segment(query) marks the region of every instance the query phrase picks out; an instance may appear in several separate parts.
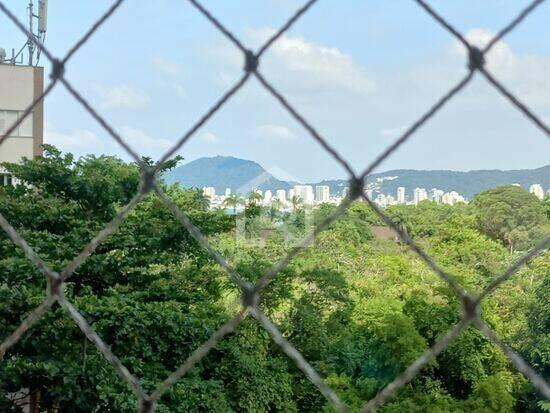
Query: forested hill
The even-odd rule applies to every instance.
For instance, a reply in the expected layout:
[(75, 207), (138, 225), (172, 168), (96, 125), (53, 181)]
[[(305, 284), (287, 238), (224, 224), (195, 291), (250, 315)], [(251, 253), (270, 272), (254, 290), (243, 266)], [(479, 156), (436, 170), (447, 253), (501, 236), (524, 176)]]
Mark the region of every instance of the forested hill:
[[(535, 169), (517, 170), (482, 170), (463, 172), (444, 170), (413, 170), (409, 169), (395, 170), (373, 174), (369, 177), (369, 181), (375, 189), (385, 193), (395, 193), (398, 187), (403, 186), (408, 194), (412, 194), (415, 187), (420, 187), (428, 189), (437, 188), (446, 191), (454, 190), (470, 199), (479, 192), (504, 184), (519, 184), (527, 190), (531, 184), (537, 183), (542, 185), (545, 189), (550, 188), (550, 165)], [(165, 178), (167, 183), (179, 182), (183, 188), (214, 186), (217, 193), (222, 193), (227, 188), (245, 194), (254, 187), (264, 190), (269, 189), (273, 190), (282, 189), (288, 190), (295, 184), (277, 179), (256, 162), (232, 157), (217, 156), (209, 158), (201, 158), (180, 166), (167, 173)], [(332, 194), (340, 194), (347, 184), (346, 180), (338, 179), (310, 183), (314, 185), (328, 185)]]
[[(527, 190), (531, 184), (537, 183), (542, 185), (545, 189), (550, 188), (550, 165), (535, 169), (501, 171), (499, 170), (481, 170), (464, 172), (444, 170), (434, 170), (430, 171), (420, 170), (395, 170), (369, 175), (369, 182), (382, 193), (396, 193), (398, 187), (405, 187), (408, 194), (412, 194), (415, 187), (419, 187), (428, 189), (437, 188), (446, 191), (454, 190), (470, 199), (476, 194), (485, 190), (504, 184), (519, 184)], [(344, 180), (327, 180), (318, 184), (329, 185), (332, 193), (339, 193), (348, 183)]]
[(178, 181), (182, 187), (186, 188), (211, 186), (215, 188), (216, 192), (222, 194), (226, 188), (245, 194), (255, 187), (264, 190), (269, 189), (273, 190), (282, 189), (288, 190), (291, 186), (289, 183), (279, 180), (274, 177), (261, 166), (255, 162), (232, 157), (217, 156), (209, 158), (201, 158), (180, 166), (168, 172), (165, 177), (165, 181), (170, 184)]

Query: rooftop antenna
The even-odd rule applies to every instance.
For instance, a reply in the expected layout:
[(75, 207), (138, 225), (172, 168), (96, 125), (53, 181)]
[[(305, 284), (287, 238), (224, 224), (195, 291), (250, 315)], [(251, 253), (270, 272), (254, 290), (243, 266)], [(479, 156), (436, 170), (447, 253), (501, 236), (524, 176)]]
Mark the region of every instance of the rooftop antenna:
[(47, 0), (38, 0), (37, 14), (35, 11), (35, 0), (29, 0), (27, 8), (28, 16), (28, 30), (29, 34), (26, 42), (16, 54), (14, 49), (12, 49), (11, 57), (9, 58), (0, 59), (0, 63), (9, 64), (24, 64), (24, 59), (23, 54), (26, 47), (28, 51), (28, 66), (37, 66), (40, 59), (42, 48), (37, 46), (37, 44), (41, 46), (44, 44), (46, 35), (47, 25)]

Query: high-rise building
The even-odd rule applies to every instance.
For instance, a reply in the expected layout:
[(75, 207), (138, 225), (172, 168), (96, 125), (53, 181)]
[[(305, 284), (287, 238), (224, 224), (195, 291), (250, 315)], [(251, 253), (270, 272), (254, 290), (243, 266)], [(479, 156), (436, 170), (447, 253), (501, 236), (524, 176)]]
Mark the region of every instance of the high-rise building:
[(349, 191), (349, 187), (344, 187), (342, 191), (342, 198), (344, 198), (348, 195)]
[(371, 189), (367, 189), (366, 191), (365, 189), (365, 194), (368, 199), (372, 199), (373, 195), (373, 190)]
[[(15, 122), (23, 118), (24, 111), (43, 93), (43, 68), (0, 63), (0, 137), (5, 135)], [(19, 163), (23, 157), (30, 159), (42, 154), (43, 134), (43, 101), (40, 101), (33, 109), (9, 135), (5, 141), (0, 145), (0, 163), (5, 162)], [(0, 185), (10, 183), (11, 179), (0, 166)]]
[(286, 191), (284, 190), (278, 190), (277, 189), (276, 194), (277, 199), (283, 203), (287, 202), (286, 201)]
[(398, 187), (397, 192), (397, 203), (401, 204), (405, 204), (405, 187)]
[(315, 201), (320, 202), (318, 203), (324, 202), (328, 202), (330, 197), (330, 190), (329, 186), (321, 185), (319, 185), (315, 187)]
[(203, 195), (211, 200), (215, 197), (215, 188), (213, 187), (203, 187)]
[(315, 197), (314, 199), (313, 187), (310, 185), (297, 185), (295, 186), (294, 187), (294, 195), (299, 196), (302, 200), (304, 204), (313, 204)]
[(429, 192), (429, 196), (428, 199), (439, 204), (440, 203), (442, 203), (442, 197), (444, 193), (444, 191), (436, 188), (432, 188)]
[(533, 194), (542, 200), (544, 197), (544, 191), (543, 187), (539, 184), (532, 184), (529, 189), (529, 192)]
[(288, 190), (288, 199), (290, 200), (294, 197), (295, 193), (294, 189), (292, 188)]
[(387, 205), (387, 200), (385, 195), (381, 193), (374, 199), (374, 202), (381, 207), (386, 207)]
[(422, 201), (427, 199), (427, 192), (425, 188), (418, 188), (418, 187), (414, 189), (414, 196), (413, 200), (414, 204), (417, 204)]
[(231, 190), (230, 188), (226, 188), (225, 191), (225, 197), (229, 197), (231, 194)]
[(440, 201), (444, 204), (450, 205), (454, 205), (457, 203), (461, 202), (465, 202), (465, 201), (464, 197), (459, 194), (455, 191), (452, 191), (448, 193), (444, 193), (442, 196), (442, 201)]
[(271, 202), (272, 198), (273, 198), (272, 191), (270, 190), (266, 190), (264, 194), (264, 201), (267, 203)]

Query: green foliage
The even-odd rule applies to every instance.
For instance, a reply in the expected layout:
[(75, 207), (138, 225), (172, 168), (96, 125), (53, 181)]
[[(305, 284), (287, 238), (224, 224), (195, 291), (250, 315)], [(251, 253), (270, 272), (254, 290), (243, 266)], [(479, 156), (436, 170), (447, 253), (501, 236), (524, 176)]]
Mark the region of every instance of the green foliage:
[[(364, 202), (354, 202), (347, 211), (315, 238), (313, 246), (297, 255), (277, 276), (262, 295), (261, 308), (348, 405), (355, 412), (459, 321), (460, 305), (453, 291), (401, 243), (376, 237), (369, 227), (384, 225)], [(239, 292), (223, 271), (178, 222), (154, 194), (149, 194), (130, 214), (117, 231), (105, 240), (68, 280), (64, 293), (148, 391), (152, 390), (238, 309)], [(139, 183), (139, 166), (109, 156), (75, 158), (48, 145), (42, 158), (4, 166), (26, 184), (0, 188), (0, 210), (50, 267), (60, 271), (134, 195)], [(470, 205), (443, 206), (428, 202), (387, 208), (389, 215), (466, 288), (477, 293), (512, 262), (507, 249), (523, 249), (534, 243), (548, 226), (547, 205), (514, 187), (503, 187), (482, 194)], [(165, 394), (158, 405), (158, 412), (332, 412), (333, 408), (253, 318), (247, 318)], [(18, 411), (6, 396), (23, 388), (40, 394), (41, 410), (135, 412), (135, 399), (128, 387), (57, 303), (0, 361), (0, 411)], [(393, 399), (380, 408), (380, 412), (479, 412), (544, 411), (546, 404), (494, 346), (472, 326), (431, 362)], [(253, 198), (239, 217), (208, 209), (208, 203), (199, 190), (183, 190), (176, 186), (163, 186), (168, 195), (246, 280), (254, 283), (293, 246), (291, 238), (302, 238), (311, 222), (317, 226), (336, 209), (328, 204), (311, 211), (296, 199), (292, 213), (266, 210)], [(499, 336), (518, 351), (543, 376), (550, 377), (550, 259), (547, 253), (536, 258), (484, 302), (483, 317)], [(46, 280), (3, 233), (0, 237), (0, 340), (11, 334), (25, 316), (44, 301)], [(245, 221), (245, 239), (234, 236), (236, 219)], [(225, 204), (235, 209), (244, 203), (236, 193)], [(171, 169), (177, 161), (163, 166)]]
[(479, 230), (494, 239), (499, 240), (509, 247), (511, 252), (517, 249), (524, 250), (530, 247), (548, 231), (548, 219), (543, 205), (535, 195), (529, 193), (517, 186), (501, 186), (477, 195), (472, 203), (476, 210)]

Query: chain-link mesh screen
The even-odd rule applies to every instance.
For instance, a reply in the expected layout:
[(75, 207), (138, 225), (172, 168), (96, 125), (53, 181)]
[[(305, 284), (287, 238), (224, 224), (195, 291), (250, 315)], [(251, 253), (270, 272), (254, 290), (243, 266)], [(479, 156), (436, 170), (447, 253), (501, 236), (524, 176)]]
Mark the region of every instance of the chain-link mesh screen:
[[(413, 0), (467, 49), (467, 74), (358, 175), (349, 164), (311, 124), (302, 116), (261, 72), (260, 63), (265, 52), (318, 1), (310, 0), (301, 8), (257, 51), (250, 50), (221, 22), (197, 0), (189, 0), (192, 5), (222, 33), (243, 54), (244, 74), (188, 131), (154, 166), (148, 166), (68, 80), (66, 73), (70, 59), (118, 9), (125, 0), (117, 0), (107, 11), (61, 59), (57, 57), (41, 44), (35, 43), (52, 65), (49, 83), (42, 94), (0, 138), (0, 146), (38, 104), (60, 83), (125, 150), (141, 167), (141, 181), (137, 194), (89, 243), (61, 272), (55, 272), (48, 267), (7, 220), (0, 213), (0, 227), (48, 279), (47, 299), (28, 316), (15, 331), (0, 344), (0, 358), (57, 302), (69, 315), (133, 391), (138, 400), (139, 412), (154, 412), (156, 403), (173, 384), (182, 377), (246, 317), (251, 315), (261, 324), (275, 342), (340, 413), (349, 409), (294, 346), (284, 338), (280, 331), (259, 307), (262, 292), (300, 251), (310, 245), (313, 238), (341, 216), (355, 199), (363, 198), (383, 221), (397, 232), (405, 243), (455, 292), (461, 303), (460, 321), (371, 400), (365, 402), (362, 412), (371, 412), (393, 396), (470, 325), (474, 326), (505, 353), (517, 370), (522, 373), (545, 398), (550, 399), (550, 385), (513, 350), (501, 341), (481, 317), (480, 306), (482, 301), (536, 255), (545, 250), (550, 243), (550, 236), (546, 238), (489, 284), (481, 294), (475, 296), (467, 292), (454, 277), (446, 272), (412, 239), (363, 193), (366, 177), (429, 120), (479, 73), (549, 138), (550, 128), (485, 68), (485, 57), (500, 40), (514, 29), (545, 0), (536, 0), (529, 4), (482, 49), (473, 46), (448, 22), (423, 0)], [(185, 145), (206, 122), (218, 111), (253, 77), (270, 93), (349, 174), (350, 191), (338, 208), (264, 274), (255, 285), (246, 282), (210, 244), (207, 239), (185, 214), (157, 184), (156, 176), (163, 164)], [(139, 380), (122, 363), (63, 293), (63, 283), (95, 250), (102, 241), (116, 230), (136, 205), (150, 192), (155, 192), (166, 206), (197, 241), (225, 271), (242, 292), (242, 309), (223, 325), (205, 342), (191, 353), (188, 359), (149, 395), (141, 386)], [(0, 0), (0, 10), (30, 39), (34, 39), (19, 19)]]

